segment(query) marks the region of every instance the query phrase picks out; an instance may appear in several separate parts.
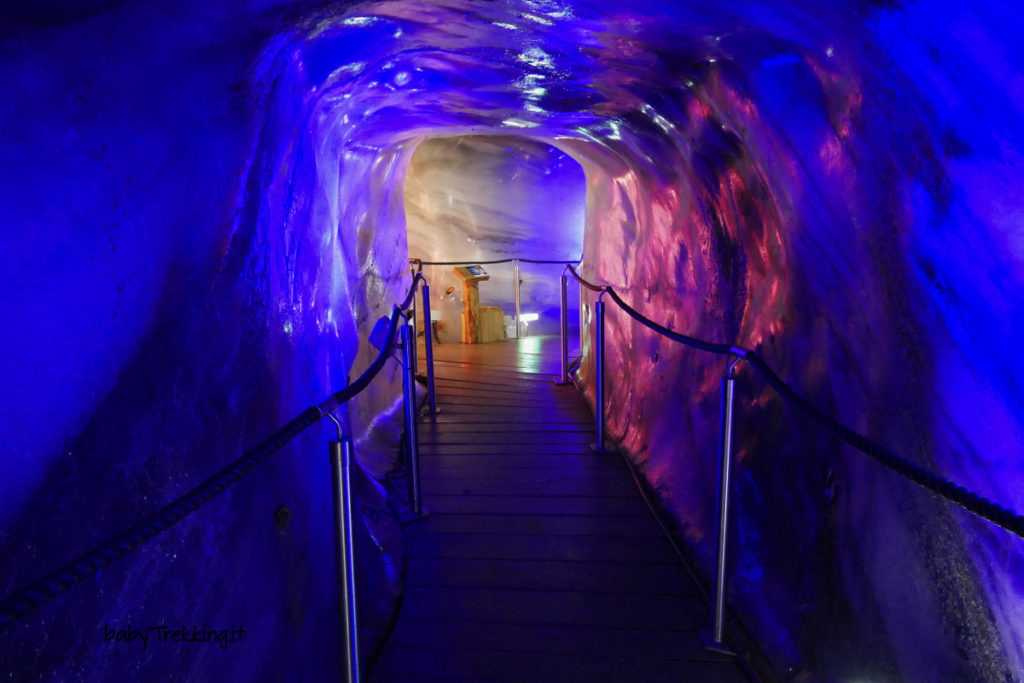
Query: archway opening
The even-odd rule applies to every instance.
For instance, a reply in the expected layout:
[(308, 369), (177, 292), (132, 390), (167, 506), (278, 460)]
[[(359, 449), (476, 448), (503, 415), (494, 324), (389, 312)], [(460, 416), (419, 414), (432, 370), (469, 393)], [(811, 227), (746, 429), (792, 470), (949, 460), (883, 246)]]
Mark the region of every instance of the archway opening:
[[(428, 139), (421, 143), (412, 156), (405, 180), (404, 201), (410, 258), (431, 262), (457, 262), (482, 263), (489, 280), (479, 283), (480, 305), (500, 308), (504, 318), (504, 337), (515, 338), (515, 263), (485, 263), (507, 259), (520, 259), (520, 315), (519, 336), (537, 336), (559, 333), (560, 282), (561, 265), (529, 263), (521, 260), (577, 261), (582, 254), (586, 204), (586, 180), (582, 166), (565, 152), (545, 142), (522, 137), (497, 135), (463, 135)], [(451, 265), (426, 265), (423, 270), (432, 287), (432, 317), (437, 340), (444, 344), (462, 341), (463, 284)], [(569, 288), (569, 325), (574, 331), (578, 323), (578, 295), (574, 286)]]

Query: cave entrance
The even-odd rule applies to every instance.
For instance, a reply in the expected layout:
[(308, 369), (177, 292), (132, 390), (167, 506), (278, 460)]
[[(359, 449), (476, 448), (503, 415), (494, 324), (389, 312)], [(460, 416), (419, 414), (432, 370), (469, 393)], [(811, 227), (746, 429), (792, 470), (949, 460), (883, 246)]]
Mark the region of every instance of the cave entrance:
[[(576, 261), (582, 254), (586, 204), (586, 182), (583, 167), (565, 152), (542, 141), (519, 137), (495, 135), (466, 135), (428, 138), (417, 147), (411, 159), (404, 184), (404, 203), (410, 257), (425, 261), (477, 263), (507, 259)], [(559, 287), (560, 265), (520, 262), (520, 336), (533, 337), (559, 333)], [(439, 343), (453, 343), (462, 341), (463, 286), (452, 266), (424, 266), (424, 273), (431, 286), (433, 327)], [(516, 337), (514, 263), (483, 264), (489, 279), (479, 284), (479, 305), (499, 308), (504, 317), (504, 337)], [(578, 288), (569, 284), (569, 325), (574, 331), (578, 325)], [(492, 321), (497, 314), (492, 308), (489, 316)]]

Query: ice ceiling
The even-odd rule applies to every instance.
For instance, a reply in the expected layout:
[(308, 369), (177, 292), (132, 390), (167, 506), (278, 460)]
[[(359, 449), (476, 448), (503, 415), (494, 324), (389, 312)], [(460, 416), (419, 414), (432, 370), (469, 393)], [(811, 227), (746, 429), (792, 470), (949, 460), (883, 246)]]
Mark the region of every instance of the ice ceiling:
[[(752, 347), (814, 403), (900, 453), (1018, 511), (1024, 510), (1022, 379), (1013, 343), (1023, 332), (1024, 239), (1020, 224), (1023, 80), (1020, 8), (997, 2), (664, 3), (400, 1), (308, 8), (285, 4), (273, 11), (186, 3), (172, 14), (150, 3), (123, 3), (5, 34), (1, 73), (13, 96), (0, 103), (7, 157), (3, 163), (3, 281), (5, 420), (11, 440), (2, 487), (5, 531), (0, 543), (13, 585), (61, 555), (35, 549), (70, 520), (97, 518), (94, 500), (113, 481), (133, 484), (132, 505), (107, 505), (89, 536), (113, 531), (116, 516), (183, 489), (211, 456), (252, 442), (268, 425), (325, 394), (370, 353), (357, 342), (408, 283), (404, 181), (416, 146), (433, 137), (512, 135), (564, 151), (586, 172), (584, 273), (615, 286), (637, 309), (671, 327), (701, 337)], [(744, 374), (739, 391), (738, 542), (729, 601), (781, 673), (803, 680), (1020, 680), (1024, 665), (1024, 542), (935, 500), (804, 423), (753, 377)], [(670, 510), (699, 561), (709, 567), (720, 362), (657, 340), (612, 311), (610, 316), (611, 428)], [(244, 591), (263, 588), (286, 617), (264, 625), (263, 671), (331, 671), (330, 655), (314, 655), (301, 634), (331, 618), (303, 592), (330, 585), (329, 529), (309, 520), (298, 536), (240, 542), (224, 524), (182, 532), (138, 566), (183, 594), (169, 559), (176, 539), (206, 557), (245, 557), (268, 578), (230, 580), (216, 562), (189, 575), (231, 597), (217, 615), (259, 614)], [(265, 507), (268, 480), (310, 514), (330, 504), (318, 469), (299, 460), (222, 504), (225, 519)], [(103, 589), (127, 612), (159, 616), (174, 601), (113, 577)], [(395, 393), (386, 383), (355, 412), (363, 426), (385, 426)], [(109, 654), (81, 654), (65, 665), (54, 646), (29, 644), (54, 666), (117, 667)], [(89, 623), (109, 613), (109, 604), (82, 599), (67, 606)], [(381, 529), (368, 525), (385, 573), (394, 567)], [(55, 628), (52, 642), (93, 643), (95, 634)], [(378, 480), (391, 464), (382, 448), (362, 460)], [(586, 345), (581, 377), (592, 386), (592, 358)], [(295, 449), (319, 452), (323, 441), (310, 437)], [(275, 560), (287, 545), (300, 559)], [(162, 459), (146, 460), (157, 439)]]

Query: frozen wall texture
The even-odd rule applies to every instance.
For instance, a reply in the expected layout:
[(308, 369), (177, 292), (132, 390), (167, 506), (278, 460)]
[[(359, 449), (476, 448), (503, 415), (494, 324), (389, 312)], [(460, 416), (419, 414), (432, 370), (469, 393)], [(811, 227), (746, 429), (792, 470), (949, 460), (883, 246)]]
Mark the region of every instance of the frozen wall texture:
[[(584, 274), (615, 285), (636, 308), (677, 331), (755, 348), (812, 402), (901, 454), (1018, 511), (1024, 510), (1022, 374), (1011, 343), (1024, 331), (1020, 197), (1024, 94), (1018, 6), (996, 2), (708, 3), (396, 1), (320, 7), (134, 3), (15, 9), (2, 35), (2, 273), (5, 449), (0, 546), (6, 588), (14, 587), (191, 485), (368, 362), (365, 332), (407, 285), (403, 183), (417, 144), (434, 137), (510, 135), (565, 151), (586, 173)], [(738, 399), (738, 509), (729, 602), (783, 675), (798, 680), (1021, 680), (1024, 676), (1024, 542), (925, 494), (804, 422), (744, 368)], [(331, 546), (322, 433), (317, 431), (174, 531), (52, 604), (1, 645), (4, 667), (62, 678), (173, 670), (322, 678), (336, 665)], [(720, 360), (664, 343), (609, 308), (611, 429), (663, 500), (705, 571), (710, 568)], [(139, 652), (101, 642), (104, 623), (243, 623), (252, 640), (224, 653), (184, 646)], [(367, 477), (363, 574), (380, 582), (366, 591), (382, 624), (393, 596), (400, 545), (380, 488)], [(362, 463), (377, 482), (391, 466), (392, 411), (393, 377), (356, 406), (357, 430), (379, 425)], [(290, 531), (274, 528), (271, 514), (282, 503), (293, 507)], [(586, 343), (581, 379), (592, 387), (592, 352)]]
[[(5, 593), (70, 559), (193, 487), (366, 367), (375, 352), (359, 341), (408, 287), (401, 182), (410, 148), (344, 150), (337, 127), (318, 127), (318, 102), (295, 64), (276, 12), (202, 3), (168, 6), (157, 3), (120, 3), (69, 15), (41, 4), (3, 26), (0, 188), (3, 410), (5, 443), (0, 491), (0, 585)], [(327, 440), (333, 427), (326, 423), (313, 429), (184, 522), (50, 604), (0, 639), (0, 667), (10, 680), (330, 680), (340, 668), (339, 637)], [(395, 605), (401, 558), (401, 535), (379, 482), (391, 467), (400, 427), (397, 372), (393, 363), (352, 408), (357, 451), (369, 476), (356, 477), (365, 524), (358, 531), (369, 656)], [(237, 631), (243, 641), (226, 645), (185, 643), (107, 642), (106, 632), (163, 626)], [(375, 180), (357, 196), (342, 196), (346, 177), (372, 174)]]

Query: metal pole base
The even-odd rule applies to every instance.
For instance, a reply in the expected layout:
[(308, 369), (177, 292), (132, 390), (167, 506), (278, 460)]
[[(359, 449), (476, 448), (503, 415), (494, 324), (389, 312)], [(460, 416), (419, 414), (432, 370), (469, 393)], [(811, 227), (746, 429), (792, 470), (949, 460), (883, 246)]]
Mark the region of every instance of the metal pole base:
[(354, 450), (351, 437), (341, 442), (329, 441), (329, 451), (332, 474), (336, 543), (336, 554), (342, 627), (342, 644), (344, 660), (343, 680), (347, 683), (359, 683), (361, 679), (360, 672), (357, 612), (357, 595), (354, 554), (353, 515), (353, 497), (351, 478), (354, 456)]
[(430, 510), (425, 506), (421, 504), (421, 507), (419, 513), (414, 513), (410, 507), (396, 506), (397, 510), (397, 514), (399, 521), (402, 526), (408, 525), (428, 517), (431, 515)]
[(728, 656), (738, 656), (738, 653), (727, 644), (723, 642), (716, 642), (713, 637), (711, 628), (708, 627), (699, 629), (698, 634), (704, 648), (709, 651)]
[(613, 455), (617, 454), (619, 452), (616, 450), (610, 450), (606, 448), (601, 448), (595, 443), (590, 443), (589, 447), (594, 453)]
[(570, 383), (569, 370), (568, 347), (568, 321), (567, 286), (567, 276), (563, 269), (560, 279), (560, 359), (561, 363), (559, 380), (555, 383), (559, 385)]
[(403, 399), (405, 419), (405, 442), (406, 447), (409, 502), (410, 507), (415, 515), (419, 515), (421, 511), (421, 499), (419, 470), (417, 422), (417, 409), (415, 393), (415, 372), (413, 362), (415, 348), (411, 340), (412, 335), (408, 325), (402, 325), (400, 330), (403, 355)]

